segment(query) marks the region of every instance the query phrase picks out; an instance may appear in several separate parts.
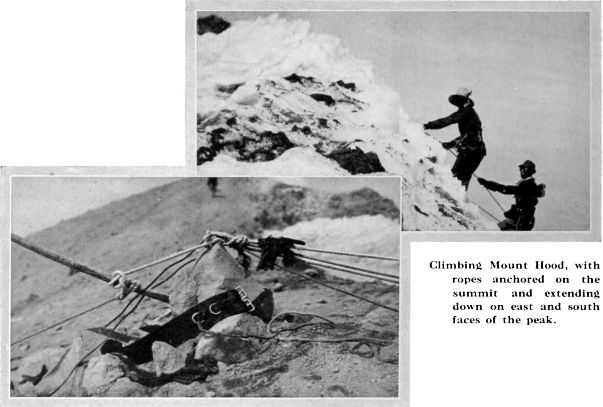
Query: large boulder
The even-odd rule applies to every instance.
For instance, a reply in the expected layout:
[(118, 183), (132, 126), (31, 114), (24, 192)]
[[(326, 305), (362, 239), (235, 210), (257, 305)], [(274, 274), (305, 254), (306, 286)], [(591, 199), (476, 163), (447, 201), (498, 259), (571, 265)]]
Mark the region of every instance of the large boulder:
[(152, 346), (154, 367), (157, 377), (167, 374), (172, 374), (185, 367), (187, 359), (192, 355), (195, 349), (195, 344), (194, 340), (189, 340), (176, 348), (164, 342), (158, 341), (154, 342)]
[(215, 15), (209, 15), (211, 16), (201, 17), (197, 19), (197, 34), (202, 35), (209, 32), (216, 34), (218, 34), (229, 28), (231, 25), (229, 22)]
[(233, 364), (252, 359), (257, 356), (260, 349), (260, 344), (259, 339), (247, 339), (235, 337), (247, 335), (264, 337), (267, 336), (267, 325), (259, 318), (249, 314), (241, 314), (224, 319), (209, 330), (218, 335), (207, 334), (200, 338), (195, 351), (195, 359), (212, 358), (220, 362), (227, 364)]
[(106, 354), (92, 358), (89, 361), (83, 376), (82, 386), (88, 395), (92, 396), (97, 395), (101, 395), (108, 391), (117, 380), (125, 376), (127, 371), (127, 367), (119, 357), (111, 354)]
[(246, 280), (245, 271), (221, 244), (215, 244), (201, 259), (194, 269), (186, 269), (176, 275), (175, 281), (169, 294), (172, 313), (176, 316), (202, 301), (213, 296), (240, 286), (244, 288), (250, 299), (254, 299), (261, 291), (261, 287), (256, 283)]
[(380, 172), (384, 172), (385, 170), (380, 161), (376, 153), (372, 152), (365, 153), (364, 151), (359, 148), (351, 148), (347, 147), (342, 149), (336, 150), (327, 155), (327, 157), (335, 161), (343, 168), (352, 174), (363, 174)]
[(82, 396), (83, 392), (80, 386), (82, 377), (83, 367), (75, 368), (79, 361), (98, 343), (94, 341), (91, 334), (87, 332), (81, 332), (74, 340), (71, 346), (60, 361), (54, 366), (36, 387), (37, 394), (41, 396), (49, 396), (60, 386), (62, 387), (52, 395), (61, 397), (68, 396)]

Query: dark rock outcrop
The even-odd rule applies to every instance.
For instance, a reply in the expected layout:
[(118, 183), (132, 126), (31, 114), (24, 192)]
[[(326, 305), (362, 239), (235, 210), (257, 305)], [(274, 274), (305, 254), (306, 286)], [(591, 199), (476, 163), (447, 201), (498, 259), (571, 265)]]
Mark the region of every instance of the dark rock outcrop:
[(363, 188), (347, 193), (334, 195), (329, 199), (328, 204), (327, 216), (332, 217), (340, 216), (351, 217), (366, 215), (376, 215), (380, 214), (393, 219), (397, 219), (400, 211), (396, 208), (391, 199), (385, 198), (371, 188)]
[(313, 99), (319, 102), (325, 103), (328, 106), (332, 106), (335, 104), (335, 100), (331, 96), (326, 94), (315, 93), (310, 95)]
[(334, 151), (326, 156), (335, 161), (343, 168), (353, 174), (363, 174), (379, 172), (384, 172), (385, 170), (378, 157), (374, 152), (370, 152), (366, 153), (358, 148), (350, 149), (352, 148), (345, 148)]
[(201, 17), (197, 19), (197, 34), (202, 35), (209, 32), (213, 33), (218, 34), (228, 29), (231, 25), (230, 23), (216, 15), (212, 15), (205, 17)]
[[(197, 152), (197, 163), (200, 165), (207, 161), (211, 161), (220, 151), (225, 150), (236, 154), (240, 160), (255, 162), (270, 161), (278, 157), (285, 151), (295, 146), (287, 137), (284, 132), (278, 132), (264, 131), (260, 133), (247, 136), (242, 136), (234, 129), (233, 131), (223, 127), (219, 127), (209, 131), (209, 146), (200, 147)], [(229, 125), (236, 126), (236, 121), (231, 120)]]
[(354, 82), (347, 83), (342, 80), (340, 80), (338, 81), (333, 83), (332, 85), (336, 85), (352, 91), (355, 92), (356, 90), (356, 86)]
[(294, 73), (286, 77), (284, 77), (284, 79), (292, 83), (297, 83), (305, 87), (307, 87), (311, 86), (315, 84), (320, 84), (320, 82), (316, 81), (313, 77), (309, 77), (298, 75)]

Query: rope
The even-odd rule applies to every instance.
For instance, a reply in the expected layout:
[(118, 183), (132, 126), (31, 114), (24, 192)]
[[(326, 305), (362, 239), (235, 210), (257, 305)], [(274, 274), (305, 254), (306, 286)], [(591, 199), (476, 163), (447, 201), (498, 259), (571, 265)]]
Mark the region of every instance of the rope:
[[(12, 242), (38, 254), (55, 262), (93, 277), (108, 283), (113, 280), (111, 277), (99, 272), (84, 264), (80, 263), (49, 250), (43, 248), (35, 244), (30, 242), (15, 234), (11, 234), (11, 238)], [(134, 291), (143, 295), (160, 301), (166, 303), (170, 302), (167, 295), (150, 291), (145, 291), (140, 288), (136, 288)]]
[[(501, 211), (505, 212), (504, 208), (502, 206), (499, 202), (491, 192), (491, 191), (484, 187), (484, 188), (488, 193), (501, 210)], [(449, 149), (445, 149), (449, 152), (456, 158), (458, 158), (458, 155), (451, 150)], [(492, 215), (476, 204), (476, 205), (486, 213), (495, 219)], [(476, 176), (476, 172), (472, 173), (472, 177), (476, 178), (476, 180), (481, 177)], [(431, 134), (426, 131), (423, 132), (430, 137), (434, 137)], [(496, 221), (500, 222), (500, 219)]]
[(474, 205), (475, 205), (481, 210), (492, 218), (498, 223), (502, 222), (495, 216), (489, 212), (479, 205), (471, 201)]
[[(297, 257), (302, 258), (302, 262), (324, 269), (328, 269), (345, 272), (361, 276), (378, 280), (390, 282), (395, 284), (399, 284), (399, 281), (381, 277), (377, 275), (371, 274), (366, 274), (350, 270), (348, 268), (354, 269), (355, 267), (342, 264), (340, 265), (346, 268), (326, 265), (307, 260), (304, 259), (312, 259), (312, 258), (297, 254), (296, 255)], [(374, 273), (386, 275), (396, 280), (398, 277), (384, 273), (374, 272), (375, 271), (366, 270), (367, 273)], [(261, 250), (252, 248), (247, 248), (246, 250), (257, 253), (261, 252)], [(315, 259), (319, 262), (329, 263), (332, 264), (339, 265), (339, 263), (335, 263), (329, 262), (323, 260)], [(364, 270), (357, 268), (355, 269)]]
[[(363, 297), (348, 291), (331, 286), (319, 280), (310, 277), (298, 272), (288, 269), (276, 264), (276, 267), (282, 270), (296, 275), (304, 279), (309, 280), (333, 290), (356, 298), (361, 300), (372, 304), (382, 308), (387, 309), (394, 312), (399, 313), (399, 310), (377, 302)], [(247, 252), (252, 256), (258, 259), (261, 258), (252, 252)]]
[(326, 318), (316, 314), (289, 312), (280, 313), (274, 316), (268, 324), (268, 330), (271, 335), (237, 334), (230, 334), (212, 331), (203, 328), (198, 324), (199, 331), (204, 335), (216, 337), (226, 337), (242, 339), (247, 339), (274, 340), (284, 342), (308, 342), (331, 343), (356, 342), (370, 343), (382, 346), (387, 346), (392, 342), (378, 339), (362, 337), (323, 338), (278, 337), (282, 332), (297, 331), (304, 327), (324, 324), (324, 322), (309, 322), (288, 328), (282, 328), (276, 331), (273, 330), (272, 325), (275, 320), (286, 315), (292, 315), (309, 316), (313, 318), (318, 318), (324, 320), (329, 327), (333, 328), (336, 324), (332, 321)]
[(371, 278), (377, 280), (391, 283), (395, 284), (399, 284), (399, 281), (397, 280), (380, 277), (374, 275), (366, 274), (334, 266), (330, 266), (324, 265), (310, 261), (305, 261), (309, 264), (319, 268), (325, 269), (329, 269), (348, 273), (364, 277)]
[(314, 258), (308, 256), (297, 254), (296, 256), (303, 259), (313, 260), (315, 261), (332, 265), (344, 267), (377, 275), (382, 276), (388, 278), (399, 279), (399, 277), (391, 274), (374, 271), (340, 263), (328, 261), (326, 260)]
[[(112, 329), (116, 330), (123, 321), (136, 310), (144, 298), (144, 295), (139, 291), (136, 296), (130, 300), (126, 306), (112, 319), (104, 325), (105, 329), (107, 327), (121, 317), (120, 321), (117, 321)], [(78, 367), (90, 356), (104, 344), (107, 340), (111, 339), (111, 333), (109, 335), (82, 357), (75, 365), (61, 384), (52, 391), (49, 396), (53, 395), (64, 386)], [(150, 288), (159, 278), (173, 266), (181, 262), (184, 259), (180, 259), (165, 268), (142, 290), (143, 292)], [(138, 301), (130, 311), (128, 311), (126, 315), (122, 316), (133, 302), (138, 299)], [(187, 263), (180, 265), (177, 271), (183, 268)], [(210, 249), (208, 249), (199, 256), (202, 257)]]
[(304, 251), (323, 253), (339, 255), (346, 256), (363, 258), (367, 258), (383, 260), (397, 262), (400, 260), (397, 258), (389, 257), (373, 255), (354, 253), (350, 253), (334, 251), (321, 250), (312, 248), (307, 248), (295, 247), (295, 250)]
[(167, 261), (184, 254), (190, 253), (199, 249), (207, 246), (207, 241), (200, 244), (180, 251), (149, 263), (138, 266), (134, 268), (122, 273), (126, 275), (132, 274), (145, 269)]
[(108, 285), (120, 290), (116, 297), (118, 300), (122, 300), (127, 297), (130, 293), (134, 291), (138, 288), (140, 288), (140, 283), (136, 280), (130, 280), (126, 277), (124, 273), (120, 271), (116, 271), (112, 273), (113, 279), (107, 283)]
[[(294, 247), (293, 250), (314, 252), (330, 254), (345, 256), (365, 258), (384, 260), (389, 261), (397, 262), (400, 260), (397, 258), (389, 257), (373, 255), (357, 253), (353, 253), (337, 251), (330, 251), (317, 249), (313, 248), (303, 247)], [(258, 247), (256, 242), (250, 240), (249, 243), (252, 247)]]
[(112, 298), (108, 300), (94, 306), (86, 310), (62, 320), (29, 335), (14, 342), (9, 345), (13, 346), (23, 342), (49, 330), (70, 321), (102, 307), (112, 302), (117, 300), (116, 298)]

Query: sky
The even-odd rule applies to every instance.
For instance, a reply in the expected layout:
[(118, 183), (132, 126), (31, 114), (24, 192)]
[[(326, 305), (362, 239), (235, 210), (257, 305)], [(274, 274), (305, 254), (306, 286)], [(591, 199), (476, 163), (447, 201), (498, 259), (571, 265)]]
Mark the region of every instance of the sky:
[[(518, 165), (527, 159), (534, 161), (537, 167), (536, 181), (547, 184), (547, 196), (541, 200), (536, 213), (536, 230), (588, 230), (590, 223), (589, 213), (590, 103), (589, 14), (581, 12), (321, 12), (278, 12), (284, 18), (309, 20), (313, 32), (336, 35), (355, 57), (373, 62), (377, 83), (389, 86), (400, 94), (403, 108), (414, 122), (422, 123), (451, 114), (455, 109), (446, 99), (460, 87), (468, 87), (474, 91), (472, 96), (484, 127), (484, 137), (488, 153), (477, 172), (479, 176), (507, 184), (514, 184), (519, 180)], [(469, 191), (469, 198), (501, 217), (501, 211), (481, 187), (474, 182)], [(219, 14), (228, 20), (251, 19), (271, 12), (226, 12)], [(429, 132), (439, 140), (447, 142), (459, 134), (454, 124), (446, 129)], [(513, 197), (498, 196), (504, 207), (509, 207)]]
[(133, 178), (123, 177), (61, 177), (57, 176), (47, 177), (26, 176), (28, 177), (13, 177), (11, 187), (11, 220), (12, 232), (24, 236), (54, 225), (63, 220), (69, 219), (90, 210), (129, 196), (177, 180), (172, 178), (137, 177)]
[[(173, 177), (102, 177), (94, 176), (84, 177), (34, 176), (20, 177), (12, 177), (11, 192), (11, 232), (24, 236), (54, 225), (61, 221), (75, 217), (91, 209), (98, 208), (111, 202), (181, 179)], [(344, 178), (277, 178), (278, 181), (335, 193), (356, 190), (367, 186), (393, 200), (399, 208), (399, 180), (394, 177), (381, 177), (377, 179), (365, 177), (346, 177)]]

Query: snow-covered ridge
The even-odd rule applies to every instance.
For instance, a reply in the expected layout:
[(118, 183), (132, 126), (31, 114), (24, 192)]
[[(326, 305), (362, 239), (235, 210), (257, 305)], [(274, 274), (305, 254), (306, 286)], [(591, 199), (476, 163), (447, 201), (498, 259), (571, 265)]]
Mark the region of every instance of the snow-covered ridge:
[[(477, 207), (465, 201), (464, 192), (459, 182), (451, 176), (449, 167), (441, 165), (447, 154), (440, 144), (424, 134), (420, 125), (411, 121), (402, 108), (400, 97), (395, 91), (375, 83), (371, 62), (355, 59), (348, 50), (342, 47), (339, 39), (331, 35), (311, 33), (308, 21), (286, 20), (276, 14), (251, 21), (237, 21), (220, 34), (208, 33), (197, 37), (197, 92), (199, 173), (205, 175), (342, 175), (361, 172), (401, 175), (404, 230), (475, 230), (494, 229), (495, 225), (480, 214)], [(377, 154), (379, 165), (350, 169), (336, 157), (355, 151)], [(359, 160), (361, 164), (368, 159), (364, 157)]]

